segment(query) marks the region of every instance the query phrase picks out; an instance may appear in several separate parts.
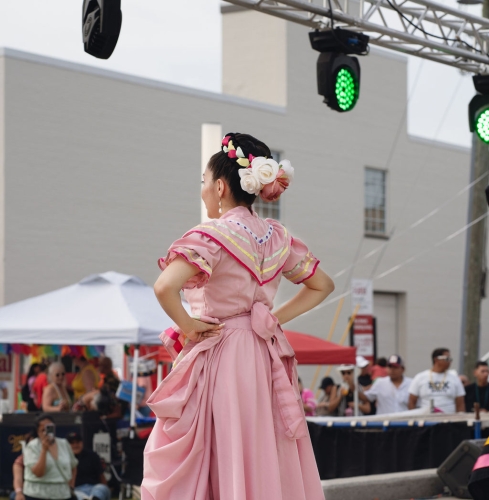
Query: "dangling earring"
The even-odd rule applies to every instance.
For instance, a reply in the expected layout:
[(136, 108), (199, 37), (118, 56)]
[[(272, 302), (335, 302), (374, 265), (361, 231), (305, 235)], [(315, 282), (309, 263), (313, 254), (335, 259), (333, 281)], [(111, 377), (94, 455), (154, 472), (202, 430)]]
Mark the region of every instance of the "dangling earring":
[(219, 208), (218, 213), (221, 214), (222, 214), (222, 210), (221, 199), (219, 201)]

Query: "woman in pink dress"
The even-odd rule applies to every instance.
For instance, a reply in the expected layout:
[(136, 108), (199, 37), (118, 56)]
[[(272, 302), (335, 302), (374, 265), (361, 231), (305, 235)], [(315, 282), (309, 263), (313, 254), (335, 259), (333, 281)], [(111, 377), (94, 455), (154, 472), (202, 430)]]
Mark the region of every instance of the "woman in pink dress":
[[(147, 401), (158, 418), (145, 449), (142, 500), (323, 500), (323, 494), (299, 393), (294, 353), (280, 326), (321, 303), (334, 289), (333, 281), (317, 266), (319, 262), (299, 239), (293, 238), (283, 226), (275, 220), (259, 218), (251, 207), (257, 195), (269, 201), (277, 200), (292, 180), (293, 170), (288, 161), (275, 162), (265, 144), (247, 134), (226, 134), (220, 151), (211, 157), (204, 175), (202, 197), (211, 221), (198, 225), (172, 244), (165, 259), (160, 259), (159, 266), (163, 271), (155, 284), (155, 293), (162, 307), (178, 326), (163, 332), (161, 339), (175, 360), (173, 369)], [(302, 287), (297, 295), (272, 313), (273, 300), (282, 276)], [(191, 307), (192, 317), (182, 307), (180, 293), (182, 288)]]

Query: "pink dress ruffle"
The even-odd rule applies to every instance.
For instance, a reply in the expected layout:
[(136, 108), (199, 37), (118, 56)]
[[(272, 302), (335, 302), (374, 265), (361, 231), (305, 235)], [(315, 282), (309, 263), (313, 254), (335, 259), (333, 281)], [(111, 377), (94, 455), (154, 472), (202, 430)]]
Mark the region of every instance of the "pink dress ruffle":
[[(198, 344), (187, 342), (179, 354), (179, 362), (147, 401), (156, 415), (157, 421), (145, 448), (142, 500), (324, 500), (297, 384), (296, 363), (293, 352), (270, 309), (280, 280), (280, 273), (265, 282), (276, 271), (266, 264), (252, 273), (230, 251), (233, 244), (227, 239), (231, 234), (245, 252), (251, 251), (257, 262), (269, 262), (293, 280), (300, 273), (297, 283), (314, 274), (318, 262), (299, 240), (292, 240), (275, 221), (263, 220), (240, 206), (215, 222), (229, 227), (229, 234), (223, 226), (219, 228), (227, 245), (200, 232), (192, 232), (172, 245), (167, 258), (159, 262), (163, 269), (177, 254), (199, 268), (200, 272), (186, 286), (185, 293), (194, 314), (206, 320), (223, 321), (226, 325), (221, 336), (208, 339)], [(170, 350), (176, 341), (183, 339), (173, 332), (166, 343)], [(271, 231), (276, 236), (261, 243), (256, 242)], [(244, 232), (236, 224), (238, 220), (249, 230)], [(278, 260), (283, 248), (288, 250)]]

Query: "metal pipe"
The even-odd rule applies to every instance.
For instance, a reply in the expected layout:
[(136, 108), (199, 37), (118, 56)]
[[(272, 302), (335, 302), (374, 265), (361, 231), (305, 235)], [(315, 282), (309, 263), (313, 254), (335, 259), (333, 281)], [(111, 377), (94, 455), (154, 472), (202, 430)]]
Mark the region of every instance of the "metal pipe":
[[(382, 24), (367, 21), (361, 13), (359, 18), (338, 10), (334, 10), (335, 21), (348, 25), (349, 29), (360, 30), (367, 33), (378, 33), (382, 35), (379, 39), (371, 38), (370, 43), (380, 45), (395, 50), (463, 69), (476, 73), (486, 71), (485, 67), (478, 67), (475, 62), (485, 66), (489, 65), (489, 58), (484, 54), (480, 54), (468, 49), (463, 49), (452, 44), (432, 41), (425, 36), (421, 37), (399, 29), (394, 29)], [(233, 4), (255, 10), (315, 29), (322, 29), (326, 27), (322, 19), (330, 17), (329, 9), (320, 6), (307, 3), (302, 0), (282, 0), (277, 6), (254, 0), (228, 0)], [(456, 10), (450, 9), (435, 3), (419, 0), (419, 5), (427, 5), (443, 14), (455, 15), (467, 22), (476, 23), (478, 26), (464, 28), (463, 33), (473, 38), (471, 45), (477, 45), (479, 41), (475, 34), (479, 35), (480, 29), (489, 29), (489, 25), (486, 19)], [(438, 18), (434, 12), (428, 21), (433, 24), (440, 25), (452, 29), (456, 28), (457, 20), (448, 21)], [(440, 53), (440, 57), (426, 54), (422, 49), (431, 49)], [(381, 8), (387, 8), (393, 12), (389, 5), (383, 2), (376, 2)], [(392, 38), (392, 44), (385, 41), (384, 36)], [(398, 46), (394, 43), (395, 40), (403, 41)], [(406, 44), (415, 45), (420, 48), (413, 48)], [(376, 1), (368, 1), (375, 5)], [(319, 21), (315, 16), (320, 16)]]
[(134, 437), (134, 431), (136, 422), (136, 418), (135, 416), (136, 412), (136, 408), (137, 388), (138, 366), (139, 356), (139, 343), (134, 346), (132, 384), (132, 389), (130, 419), (131, 434), (131, 438)]
[(157, 366), (157, 384), (159, 385), (161, 382), (163, 378), (163, 363), (161, 362), (159, 362)]
[(356, 365), (354, 368), (354, 381), (355, 385), (354, 396), (354, 415), (355, 417), (359, 416), (359, 393), (358, 372), (358, 368)]

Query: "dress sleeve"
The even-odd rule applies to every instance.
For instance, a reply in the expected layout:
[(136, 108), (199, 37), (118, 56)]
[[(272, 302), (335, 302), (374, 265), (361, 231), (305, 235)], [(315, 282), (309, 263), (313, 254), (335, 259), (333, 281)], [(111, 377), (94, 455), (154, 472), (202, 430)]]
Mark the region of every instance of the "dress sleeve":
[(303, 242), (299, 239), (293, 238), (291, 244), (291, 250), (285, 264), (282, 272), (283, 276), (293, 283), (295, 284), (299, 284), (313, 276), (320, 261), (311, 253)]
[(195, 233), (190, 233), (173, 243), (169, 249), (166, 257), (159, 259), (158, 264), (162, 271), (178, 256), (182, 257), (189, 263), (198, 268), (200, 272), (185, 283), (183, 288), (190, 289), (195, 287), (199, 288), (205, 285), (212, 274), (212, 270), (219, 261), (221, 254), (221, 247), (203, 234)]

